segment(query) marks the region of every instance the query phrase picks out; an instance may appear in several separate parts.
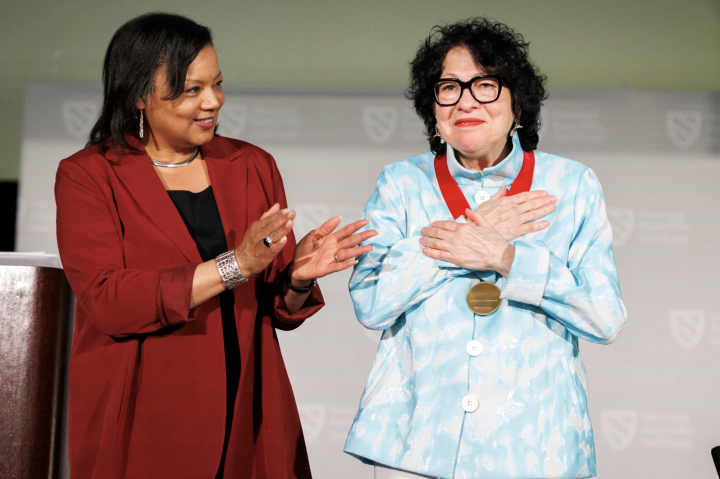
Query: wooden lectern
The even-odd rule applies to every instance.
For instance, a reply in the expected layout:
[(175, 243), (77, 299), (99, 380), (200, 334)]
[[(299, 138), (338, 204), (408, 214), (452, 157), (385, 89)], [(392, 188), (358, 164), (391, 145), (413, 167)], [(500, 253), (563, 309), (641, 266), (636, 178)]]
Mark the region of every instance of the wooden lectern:
[(65, 394), (67, 349), (69, 342), (72, 294), (62, 269), (46, 267), (16, 266), (0, 266), (0, 479), (60, 478), (62, 438)]

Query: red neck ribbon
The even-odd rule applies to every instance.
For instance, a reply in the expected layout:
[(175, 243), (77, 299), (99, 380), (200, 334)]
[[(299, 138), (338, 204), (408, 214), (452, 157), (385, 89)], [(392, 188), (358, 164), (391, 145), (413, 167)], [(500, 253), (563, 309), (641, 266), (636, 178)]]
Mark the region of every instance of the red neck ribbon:
[[(451, 175), (447, 163), (447, 157), (445, 153), (443, 154), (435, 156), (434, 165), (439, 186), (444, 199), (453, 216), (455, 219), (465, 215), (465, 210), (471, 208), (466, 198), (457, 183)], [(535, 164), (535, 157), (532, 151), (524, 152), (523, 159), (523, 163), (520, 171), (506, 196), (510, 196), (529, 191), (532, 183)]]

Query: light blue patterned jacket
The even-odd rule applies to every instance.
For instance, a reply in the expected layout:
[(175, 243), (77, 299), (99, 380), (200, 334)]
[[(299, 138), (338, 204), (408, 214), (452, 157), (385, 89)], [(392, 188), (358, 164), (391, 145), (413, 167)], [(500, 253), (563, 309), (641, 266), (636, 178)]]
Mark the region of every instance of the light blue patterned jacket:
[[(592, 170), (572, 160), (537, 151), (532, 190), (544, 190), (558, 198), (555, 211), (548, 216), (550, 228), (514, 240), (515, 257), (507, 279), (493, 272), (470, 271), (421, 254), (420, 229), (434, 221), (452, 219), (438, 188), (431, 153), (415, 156), (385, 167), (363, 214), (379, 234), (366, 242), (375, 248), (360, 259), (349, 282), (357, 319), (367, 328), (384, 330), (372, 369), (345, 446), (345, 451), (367, 461), (439, 478), (582, 478), (596, 475), (593, 431), (588, 413), (586, 372), (579, 356), (578, 338), (605, 344), (613, 341), (627, 322), (612, 251), (612, 232), (607, 219), (601, 186)], [(494, 195), (501, 186), (510, 186), (521, 168), (523, 152), (515, 135), (511, 154), (499, 164), (479, 172), (462, 168), (448, 147), (448, 167), (473, 209), (478, 206), (473, 195), (481, 188)], [(475, 315), (466, 304), (466, 293), (480, 279), (496, 283), (502, 289), (501, 309), (489, 316)], [(467, 394), (479, 400), (479, 409), (466, 413), (460, 403)], [(468, 341), (481, 341), (482, 354), (472, 357), (465, 351)]]

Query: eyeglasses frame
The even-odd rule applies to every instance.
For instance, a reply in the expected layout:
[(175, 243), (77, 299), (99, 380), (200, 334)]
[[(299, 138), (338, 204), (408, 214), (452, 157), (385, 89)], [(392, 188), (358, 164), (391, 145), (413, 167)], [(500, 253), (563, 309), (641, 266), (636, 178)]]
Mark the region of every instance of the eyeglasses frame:
[[(468, 81), (464, 82), (456, 78), (441, 78), (434, 84), (434, 90), (435, 102), (440, 106), (454, 106), (460, 101), (466, 89), (470, 91), (472, 98), (479, 103), (485, 104), (494, 102), (498, 100), (502, 91), (503, 84), (502, 75), (486, 74), (488, 75), (481, 75), (474, 77)], [(494, 100), (486, 101), (477, 100), (471, 88), (473, 83), (478, 80), (484, 78), (492, 78), (498, 81), (498, 92), (497, 96)], [(438, 96), (438, 85), (442, 82), (447, 82), (449, 81), (456, 82), (461, 88), (461, 92), (458, 98), (454, 103), (446, 104), (440, 103)]]

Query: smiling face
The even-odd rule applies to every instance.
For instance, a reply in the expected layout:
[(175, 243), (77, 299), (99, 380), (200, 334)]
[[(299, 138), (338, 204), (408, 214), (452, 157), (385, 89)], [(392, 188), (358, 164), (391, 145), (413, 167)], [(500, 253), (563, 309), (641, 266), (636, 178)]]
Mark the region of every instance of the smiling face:
[(226, 98), (221, 84), (222, 78), (216, 53), (212, 45), (203, 49), (189, 66), (186, 77), (184, 90), (179, 97), (173, 100), (163, 100), (170, 92), (166, 79), (166, 69), (161, 67), (155, 74), (153, 91), (149, 98), (138, 101), (138, 108), (143, 109), (146, 120), (146, 132), (143, 142), (148, 150), (180, 152), (191, 150), (212, 140), (220, 109)]
[[(502, 160), (509, 152), (511, 145), (508, 135), (514, 120), (511, 95), (507, 86), (503, 86), (500, 96), (496, 102), (481, 104), (474, 99), (469, 90), (465, 90), (457, 104), (450, 106), (442, 106), (435, 104), (434, 109), (438, 130), (449, 146), (457, 152), (459, 160), (466, 166), (490, 166)], [(488, 74), (481, 65), (477, 65), (466, 47), (461, 46), (450, 49), (444, 61), (441, 78), (454, 78), (465, 82), (479, 75)]]

